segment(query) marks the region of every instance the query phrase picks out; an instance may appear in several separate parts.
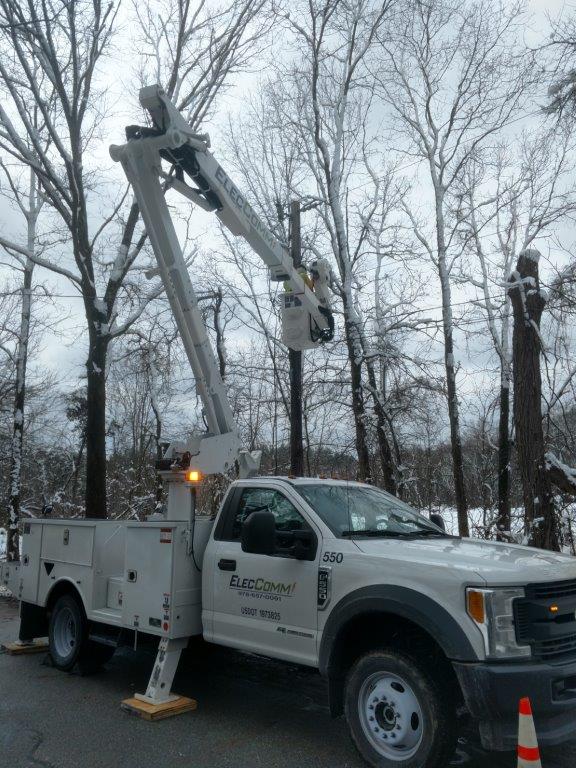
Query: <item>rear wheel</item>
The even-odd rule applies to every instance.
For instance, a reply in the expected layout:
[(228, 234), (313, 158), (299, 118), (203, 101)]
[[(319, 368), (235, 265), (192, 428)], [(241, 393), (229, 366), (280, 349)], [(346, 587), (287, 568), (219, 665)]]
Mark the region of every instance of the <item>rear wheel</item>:
[(360, 753), (373, 768), (446, 768), (455, 748), (455, 706), (441, 684), (429, 673), (426, 665), (396, 650), (390, 649), (368, 653), (358, 659), (351, 669), (346, 682), (345, 697), (345, 713), (352, 737)]
[(77, 599), (72, 595), (64, 595), (58, 599), (51, 614), (49, 626), (49, 645), (51, 657), (55, 667), (63, 671), (69, 671), (78, 663), (81, 672), (85, 674), (93, 672), (111, 659), (115, 651), (114, 647), (91, 641), (88, 637), (88, 624), (82, 607)]
[(49, 630), (49, 646), (53, 664), (62, 671), (70, 671), (79, 659), (83, 645), (86, 643), (87, 633), (86, 621), (81, 607), (76, 599), (71, 595), (63, 595), (57, 601), (50, 617)]

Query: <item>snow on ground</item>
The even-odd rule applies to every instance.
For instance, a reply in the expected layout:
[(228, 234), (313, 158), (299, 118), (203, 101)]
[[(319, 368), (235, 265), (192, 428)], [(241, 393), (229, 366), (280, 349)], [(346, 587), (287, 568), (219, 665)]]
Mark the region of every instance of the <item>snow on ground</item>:
[[(471, 538), (485, 538), (483, 532), (488, 528), (494, 535), (494, 524), (497, 514), (497, 510), (485, 510), (480, 507), (468, 509), (468, 515), (470, 534)], [(443, 517), (446, 527), (447, 532), (453, 535), (458, 535), (458, 525), (457, 510), (452, 507), (439, 507), (432, 510)], [(512, 525), (512, 535), (520, 542), (523, 535), (523, 530), (522, 517), (523, 511), (520, 507), (511, 509)]]
[[(495, 522), (497, 514), (497, 509), (484, 510), (482, 507), (468, 509), (468, 514), (470, 533), (470, 537), (485, 539), (487, 530), (489, 533), (488, 538), (495, 539)], [(511, 533), (514, 541), (520, 544), (526, 543), (526, 534), (524, 528), (524, 511), (522, 507), (511, 508), (512, 529)], [(454, 535), (458, 535), (458, 527), (457, 510), (452, 507), (442, 507), (436, 507), (431, 511), (443, 516), (447, 532)], [(562, 525), (572, 527), (576, 518), (576, 503), (559, 505), (559, 509)], [(572, 555), (572, 550), (568, 541), (562, 551)], [(571, 533), (567, 541), (573, 539)], [(428, 516), (426, 511), (422, 511), (423, 515)]]

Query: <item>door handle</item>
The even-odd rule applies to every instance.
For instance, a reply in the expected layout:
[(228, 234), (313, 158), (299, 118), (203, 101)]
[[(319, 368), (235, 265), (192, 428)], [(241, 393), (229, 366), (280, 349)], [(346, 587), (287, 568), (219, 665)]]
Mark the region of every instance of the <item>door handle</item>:
[(236, 571), (236, 560), (228, 559), (220, 559), (218, 563), (219, 569), (225, 571)]

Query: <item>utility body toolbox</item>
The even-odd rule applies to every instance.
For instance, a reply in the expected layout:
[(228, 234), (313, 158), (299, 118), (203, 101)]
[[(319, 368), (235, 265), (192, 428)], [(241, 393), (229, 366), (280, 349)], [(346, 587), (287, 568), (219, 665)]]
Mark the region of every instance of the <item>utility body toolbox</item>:
[(201, 572), (194, 551), (203, 552), (212, 526), (211, 520), (198, 517), (192, 530), (186, 523), (177, 521), (136, 522), (132, 521), (48, 520), (27, 521), (23, 527), (21, 564), (5, 564), (2, 573), (8, 587), (24, 602), (41, 606), (49, 605), (53, 588), (64, 581), (71, 582), (80, 593), (88, 620), (170, 638), (188, 637), (202, 633), (201, 614)]

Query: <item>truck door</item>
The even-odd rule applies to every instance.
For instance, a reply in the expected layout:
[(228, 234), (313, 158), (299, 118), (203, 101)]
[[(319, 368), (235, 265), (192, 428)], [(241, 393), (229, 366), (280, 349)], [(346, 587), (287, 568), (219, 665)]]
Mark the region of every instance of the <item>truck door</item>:
[[(283, 491), (269, 487), (256, 486), (236, 488), (234, 502), (229, 506), (227, 515), (218, 531), (213, 563), (214, 584), (213, 599), (213, 642), (262, 653), (274, 657), (310, 664), (316, 664), (318, 559), (321, 548), (321, 533), (299, 508), (297, 498), (290, 499)], [(274, 556), (243, 553), (240, 541), (243, 521), (255, 510), (270, 510), (276, 518), (276, 550)], [(302, 560), (295, 557), (293, 535), (295, 531), (308, 531), (311, 536), (309, 554), (312, 559)]]

